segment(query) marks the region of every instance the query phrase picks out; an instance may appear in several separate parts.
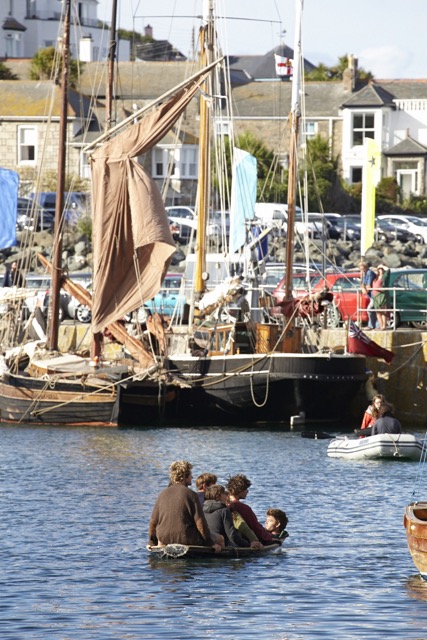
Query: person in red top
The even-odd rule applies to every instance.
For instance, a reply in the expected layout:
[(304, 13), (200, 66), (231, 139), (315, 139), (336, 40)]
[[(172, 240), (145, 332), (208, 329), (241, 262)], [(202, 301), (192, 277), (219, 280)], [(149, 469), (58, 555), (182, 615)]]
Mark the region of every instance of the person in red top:
[(370, 428), (374, 423), (380, 416), (379, 410), (381, 405), (385, 402), (385, 398), (383, 394), (378, 394), (373, 397), (371, 403), (366, 410), (363, 417), (361, 426), (361, 430)]
[(230, 508), (240, 514), (262, 544), (267, 545), (277, 542), (281, 543), (281, 540), (277, 539), (261, 525), (250, 506), (242, 502), (247, 496), (251, 481), (243, 474), (239, 474), (229, 478), (227, 484), (227, 489), (229, 493)]

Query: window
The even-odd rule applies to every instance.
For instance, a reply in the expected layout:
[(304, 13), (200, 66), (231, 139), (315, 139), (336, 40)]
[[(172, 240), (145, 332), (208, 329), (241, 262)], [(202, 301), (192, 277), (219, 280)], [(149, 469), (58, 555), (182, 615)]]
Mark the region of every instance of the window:
[(352, 167), (351, 170), (351, 183), (353, 184), (357, 183), (362, 182), (362, 167)]
[(307, 138), (312, 138), (316, 136), (317, 134), (317, 124), (318, 123), (314, 122), (305, 121), (303, 124), (303, 135)]
[(374, 113), (360, 113), (358, 114), (353, 114), (353, 128), (352, 135), (353, 139), (352, 146), (363, 145), (365, 138), (369, 138), (374, 139)]
[(153, 153), (153, 178), (163, 178), (168, 176), (169, 174), (173, 176), (174, 175), (175, 167), (172, 155), (168, 149), (164, 149), (156, 147)]
[(36, 159), (37, 137), (37, 129), (34, 127), (18, 126), (18, 164), (23, 164), (30, 165), (35, 164)]
[(180, 154), (180, 178), (193, 178), (197, 177), (197, 169), (198, 151), (197, 147), (182, 147)]

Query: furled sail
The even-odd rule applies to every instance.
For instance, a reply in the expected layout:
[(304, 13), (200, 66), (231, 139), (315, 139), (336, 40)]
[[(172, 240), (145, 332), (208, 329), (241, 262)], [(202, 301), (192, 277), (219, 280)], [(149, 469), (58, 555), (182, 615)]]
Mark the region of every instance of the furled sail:
[(175, 245), (169, 228), (169, 223), (160, 192), (155, 183), (138, 161), (138, 157), (148, 151), (160, 141), (176, 122), (203, 82), (207, 72), (203, 70), (168, 101), (162, 104), (143, 119), (109, 140), (93, 152), (91, 157), (92, 189), (94, 268), (94, 296), (92, 312), (92, 329), (94, 333), (100, 332), (110, 323), (120, 319), (157, 294), (175, 249)]

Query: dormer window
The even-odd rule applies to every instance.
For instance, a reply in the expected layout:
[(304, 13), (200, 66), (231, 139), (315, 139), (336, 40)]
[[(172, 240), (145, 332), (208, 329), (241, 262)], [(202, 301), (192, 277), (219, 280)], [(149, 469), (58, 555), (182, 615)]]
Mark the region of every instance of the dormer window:
[(352, 146), (359, 146), (363, 145), (365, 138), (369, 138), (374, 139), (374, 115), (371, 111), (371, 113), (357, 113), (353, 114), (352, 139)]

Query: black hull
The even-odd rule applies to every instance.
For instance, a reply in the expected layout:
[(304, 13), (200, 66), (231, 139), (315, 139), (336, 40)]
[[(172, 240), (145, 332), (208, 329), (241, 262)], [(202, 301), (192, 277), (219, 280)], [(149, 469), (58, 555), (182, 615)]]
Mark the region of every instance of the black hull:
[(289, 422), (290, 418), (303, 412), (307, 420), (314, 419), (337, 421), (348, 415), (349, 406), (367, 379), (365, 359), (359, 356), (311, 354), (276, 354), (264, 356), (242, 354), (234, 356), (202, 358), (187, 357), (170, 359), (169, 366), (170, 373), (187, 384), (188, 388), (170, 385), (159, 387), (147, 382), (134, 382), (121, 388), (120, 413), (120, 422), (136, 424), (171, 421), (202, 424), (263, 422)]
[(39, 424), (46, 424), (62, 426), (76, 426), (80, 425), (101, 426), (117, 426), (118, 406), (117, 394), (111, 390), (105, 391), (88, 386), (84, 386), (80, 381), (58, 381), (51, 386), (43, 379), (9, 375), (0, 382), (0, 421), (10, 423)]

